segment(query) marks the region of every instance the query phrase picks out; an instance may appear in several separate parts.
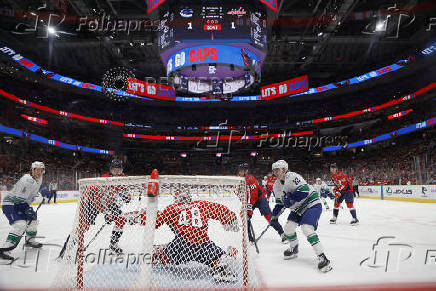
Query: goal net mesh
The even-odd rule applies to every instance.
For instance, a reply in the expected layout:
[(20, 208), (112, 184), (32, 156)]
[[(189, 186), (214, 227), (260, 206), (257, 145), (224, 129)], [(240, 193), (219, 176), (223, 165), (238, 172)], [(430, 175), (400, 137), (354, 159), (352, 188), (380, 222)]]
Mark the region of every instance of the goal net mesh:
[(199, 176), (160, 176), (159, 181), (159, 195), (155, 198), (146, 196), (147, 188), (150, 177), (146, 176), (122, 177), (84, 179), (79, 181), (80, 194), (73, 226), (60, 263), (54, 287), (63, 288), (159, 288), (167, 289), (182, 288), (219, 288), (262, 287), (254, 265), (252, 249), (248, 244), (246, 209), (247, 201), (247, 189), (244, 179), (235, 177)]

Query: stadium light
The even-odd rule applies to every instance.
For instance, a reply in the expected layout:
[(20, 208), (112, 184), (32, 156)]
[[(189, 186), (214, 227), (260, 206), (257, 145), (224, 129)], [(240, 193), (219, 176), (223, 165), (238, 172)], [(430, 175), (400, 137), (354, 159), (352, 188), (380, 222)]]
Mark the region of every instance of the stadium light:
[(48, 33), (51, 34), (56, 34), (56, 31), (53, 27), (49, 26), (47, 28)]
[(376, 31), (380, 32), (382, 31), (386, 31), (387, 20), (382, 20), (384, 21), (378, 21), (376, 24), (375, 32)]

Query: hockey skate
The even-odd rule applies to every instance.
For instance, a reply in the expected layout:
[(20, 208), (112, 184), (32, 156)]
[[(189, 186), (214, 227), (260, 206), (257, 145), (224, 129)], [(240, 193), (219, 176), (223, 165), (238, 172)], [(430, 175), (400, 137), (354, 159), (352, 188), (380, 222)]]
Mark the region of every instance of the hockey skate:
[(220, 282), (224, 282), (231, 283), (236, 281), (237, 280), (237, 276), (236, 275), (231, 269), (228, 265), (219, 265), (213, 268), (213, 273), (212, 275), (215, 281)]
[(1, 252), (0, 250), (0, 260), (9, 261), (9, 263), (13, 263), (11, 262), (15, 261), (15, 258), (11, 256), (7, 253), (5, 252)]
[(330, 224), (336, 224), (337, 217), (332, 217), (330, 220)]
[(332, 265), (331, 267), (330, 262), (327, 258), (324, 253), (320, 255), (319, 254), (318, 259), (319, 259), (318, 268), (320, 271), (325, 273), (330, 271), (331, 269), (332, 271)]
[(24, 247), (28, 248), (32, 248), (37, 249), (41, 248), (43, 245), (42, 243), (36, 242), (32, 239), (29, 239), (28, 241), (27, 239), (24, 245)]
[(350, 225), (354, 225), (352, 226), (357, 225), (359, 224), (359, 220), (357, 218), (353, 218), (351, 222), (350, 221)]
[(284, 251), (284, 259), (287, 260), (296, 258), (298, 255), (298, 245), (295, 246), (295, 247), (291, 249), (292, 248), (288, 248), (288, 249)]

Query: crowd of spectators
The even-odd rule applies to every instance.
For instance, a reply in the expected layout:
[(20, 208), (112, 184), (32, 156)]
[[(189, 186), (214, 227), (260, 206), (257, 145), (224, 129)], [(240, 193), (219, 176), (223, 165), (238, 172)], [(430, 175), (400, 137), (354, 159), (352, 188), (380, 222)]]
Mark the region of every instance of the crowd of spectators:
[[(325, 154), (320, 157), (314, 157), (310, 152), (304, 156), (291, 151), (259, 151), (257, 157), (251, 157), (250, 152), (244, 151), (235, 152), (228, 156), (224, 155), (220, 158), (216, 158), (213, 153), (188, 153), (186, 158), (181, 158), (179, 152), (165, 152), (154, 154), (145, 151), (142, 159), (132, 156), (126, 155), (122, 157), (125, 162), (125, 172), (129, 175), (141, 175), (150, 173), (153, 168), (158, 168), (163, 175), (235, 175), (238, 163), (249, 162), (251, 166), (251, 171), (258, 179), (262, 179), (270, 170), (272, 162), (279, 159), (286, 159), (290, 165), (290, 170), (300, 173), (312, 184), (318, 176), (326, 181), (330, 181), (329, 165), (334, 162), (346, 173), (352, 176), (361, 185), (394, 185), (417, 184), (436, 184), (436, 156), (435, 129), (406, 136), (372, 149), (366, 147), (352, 151), (343, 151), (338, 154)], [(46, 145), (34, 143), (21, 139), (8, 140), (3, 138), (0, 143), (0, 189), (10, 189), (15, 181), (24, 173), (29, 171), (30, 164), (36, 160), (43, 161), (46, 165), (45, 183), (55, 181), (59, 186), (59, 190), (72, 190), (78, 188), (77, 179), (91, 177), (97, 177), (108, 170), (107, 165), (112, 157), (107, 156), (74, 152), (60, 149)]]

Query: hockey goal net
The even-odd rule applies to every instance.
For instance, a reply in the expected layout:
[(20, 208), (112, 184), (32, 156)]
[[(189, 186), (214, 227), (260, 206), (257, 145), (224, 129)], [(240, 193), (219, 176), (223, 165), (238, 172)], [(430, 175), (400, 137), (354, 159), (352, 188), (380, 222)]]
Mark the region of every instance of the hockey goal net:
[(54, 287), (65, 288), (157, 288), (169, 289), (180, 288), (229, 288), (260, 287), (261, 283), (252, 259), (252, 248), (248, 246), (246, 207), (247, 201), (247, 191), (245, 180), (237, 177), (201, 176), (159, 176), (158, 196), (153, 197), (146, 196), (148, 183), (155, 181), (148, 176), (131, 176), (129, 177), (117, 177), (84, 179), (79, 181), (80, 196), (74, 221), (60, 264)]

